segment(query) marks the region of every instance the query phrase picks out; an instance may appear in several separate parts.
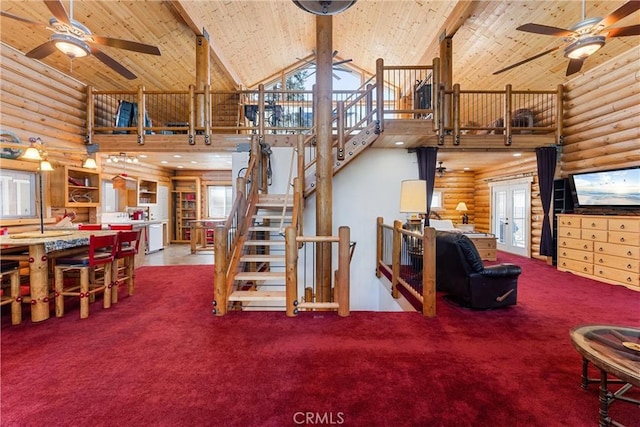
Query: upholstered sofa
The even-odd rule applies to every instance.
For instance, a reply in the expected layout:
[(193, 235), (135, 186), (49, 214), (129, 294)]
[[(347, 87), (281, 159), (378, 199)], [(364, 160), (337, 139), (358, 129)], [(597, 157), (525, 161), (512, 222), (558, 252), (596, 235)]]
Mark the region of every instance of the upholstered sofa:
[(504, 263), (485, 267), (479, 253), (471, 240), (465, 234), (442, 231), (437, 231), (436, 238), (436, 290), (447, 293), (447, 298), (460, 305), (475, 309), (489, 309), (515, 305), (517, 300), (517, 282), (522, 270), (519, 266), (509, 263)]

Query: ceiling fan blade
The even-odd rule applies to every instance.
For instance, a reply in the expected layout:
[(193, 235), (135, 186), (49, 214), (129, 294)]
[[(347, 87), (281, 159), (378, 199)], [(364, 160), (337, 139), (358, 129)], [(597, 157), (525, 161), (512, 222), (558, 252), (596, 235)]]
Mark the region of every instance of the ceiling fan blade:
[(28, 20), (28, 19), (20, 17), (19, 16), (8, 13), (9, 12), (0, 11), (0, 16), (2, 16), (16, 20), (20, 21), (26, 24), (33, 26), (35, 26), (46, 29), (47, 27), (43, 24)]
[[(155, 46), (145, 44), (137, 42), (120, 39), (113, 38), (91, 34), (90, 36), (94, 43), (106, 46), (133, 51), (146, 54), (161, 55), (159, 48)], [(92, 40), (86, 40), (90, 42)]]
[(60, 0), (44, 0), (44, 2), (52, 14), (58, 21), (68, 25), (72, 26), (69, 16), (64, 7), (64, 6)]
[(640, 24), (636, 24), (631, 26), (615, 28), (608, 30), (607, 37), (614, 37), (633, 36), (640, 35)]
[(91, 51), (92, 54), (106, 65), (126, 78), (132, 80), (138, 77), (121, 64), (103, 52), (96, 48), (92, 48)]
[(334, 62), (333, 65), (334, 66), (340, 65), (345, 63), (350, 62), (353, 60), (351, 59), (344, 59), (346, 60), (342, 60)]
[(523, 25), (516, 28), (517, 30), (522, 31), (539, 34), (546, 35), (562, 37), (565, 37), (576, 34), (574, 33), (576, 32), (560, 28), (533, 23), (529, 23)]
[(602, 25), (603, 27), (607, 27), (613, 24), (623, 18), (640, 9), (640, 1), (629, 1), (607, 16), (603, 20), (599, 22), (599, 25)]
[(585, 59), (570, 59), (567, 69), (566, 73), (566, 77), (576, 73), (580, 71), (584, 62)]
[(496, 75), (514, 68), (518, 66), (522, 65), (528, 62), (536, 59), (550, 53), (559, 49), (559, 45), (558, 47), (553, 48), (521, 61), (504, 68), (493, 73), (493, 75)]
[(56, 46), (50, 41), (48, 41), (38, 46), (27, 53), (26, 54), (27, 57), (35, 59), (42, 59), (56, 51)]

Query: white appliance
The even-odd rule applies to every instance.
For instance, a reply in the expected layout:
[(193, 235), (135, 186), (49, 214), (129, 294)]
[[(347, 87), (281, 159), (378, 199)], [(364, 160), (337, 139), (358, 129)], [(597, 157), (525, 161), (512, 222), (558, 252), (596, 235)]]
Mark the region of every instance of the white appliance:
[(148, 229), (148, 249), (147, 247), (148, 253), (155, 252), (164, 249), (163, 242), (163, 224), (159, 223), (149, 224)]

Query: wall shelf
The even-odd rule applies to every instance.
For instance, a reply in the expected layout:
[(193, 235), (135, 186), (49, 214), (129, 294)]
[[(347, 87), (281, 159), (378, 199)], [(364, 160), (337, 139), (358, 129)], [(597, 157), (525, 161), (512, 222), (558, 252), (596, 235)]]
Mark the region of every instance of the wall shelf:
[(101, 179), (101, 174), (96, 171), (67, 165), (62, 168), (57, 168), (53, 171), (52, 180), (52, 189), (51, 198), (53, 206), (62, 207), (96, 207), (100, 206), (101, 200), (101, 191), (100, 187)]

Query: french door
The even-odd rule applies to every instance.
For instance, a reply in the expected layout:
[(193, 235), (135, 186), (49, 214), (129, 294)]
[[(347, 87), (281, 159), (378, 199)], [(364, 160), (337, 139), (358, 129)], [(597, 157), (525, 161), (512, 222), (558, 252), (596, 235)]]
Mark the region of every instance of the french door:
[(497, 237), (497, 249), (503, 251), (528, 257), (530, 252), (530, 197), (531, 177), (523, 180), (518, 180), (495, 183), (491, 186), (491, 202), (492, 233)]

